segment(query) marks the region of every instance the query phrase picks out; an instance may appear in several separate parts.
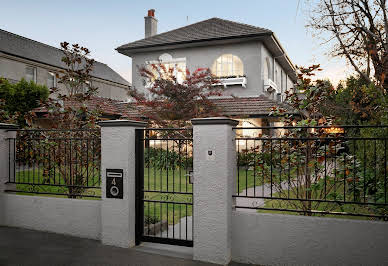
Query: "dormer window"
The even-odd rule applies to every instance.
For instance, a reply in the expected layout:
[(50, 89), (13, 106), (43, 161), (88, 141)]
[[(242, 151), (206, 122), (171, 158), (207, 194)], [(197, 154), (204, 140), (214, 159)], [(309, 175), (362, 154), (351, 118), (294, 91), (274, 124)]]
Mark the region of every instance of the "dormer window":
[(223, 54), (223, 55), (217, 58), (213, 64), (212, 69), (212, 73), (218, 77), (220, 78), (235, 77), (241, 77), (244, 75), (244, 71), (243, 64), (240, 58), (237, 56), (230, 54)]

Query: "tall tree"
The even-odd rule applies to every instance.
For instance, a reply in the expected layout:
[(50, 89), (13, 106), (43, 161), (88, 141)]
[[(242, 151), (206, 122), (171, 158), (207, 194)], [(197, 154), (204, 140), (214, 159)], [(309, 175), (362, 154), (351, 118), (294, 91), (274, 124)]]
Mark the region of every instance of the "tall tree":
[(328, 34), (327, 42), (332, 44), (331, 54), (334, 56), (344, 57), (363, 78), (370, 83), (374, 80), (377, 85), (387, 91), (388, 89), (388, 40), (387, 36), (388, 24), (388, 13), (386, 0), (319, 0), (313, 11), (309, 22), (307, 26), (326, 36)]

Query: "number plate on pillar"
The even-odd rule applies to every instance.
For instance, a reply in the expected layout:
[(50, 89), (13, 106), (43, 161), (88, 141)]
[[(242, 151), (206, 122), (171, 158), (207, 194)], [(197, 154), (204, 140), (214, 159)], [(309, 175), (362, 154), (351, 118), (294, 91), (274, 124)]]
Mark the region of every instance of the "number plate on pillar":
[(123, 199), (123, 170), (121, 169), (106, 169), (106, 198), (112, 198)]

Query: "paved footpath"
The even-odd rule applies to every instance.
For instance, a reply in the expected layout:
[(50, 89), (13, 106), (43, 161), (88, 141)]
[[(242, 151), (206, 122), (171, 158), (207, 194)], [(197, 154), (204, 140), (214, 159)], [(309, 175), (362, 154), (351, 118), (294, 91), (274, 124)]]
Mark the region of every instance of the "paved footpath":
[[(0, 226), (0, 265), (61, 265), (66, 266), (81, 265), (85, 266), (90, 265), (136, 265), (143, 266), (141, 265), (189, 266), (196, 265), (205, 266), (214, 264), (203, 263), (187, 259), (160, 255), (143, 252), (138, 249), (126, 249), (102, 245), (99, 241), (80, 238), (57, 234), (24, 229)], [(231, 263), (230, 265), (236, 266), (244, 264)]]

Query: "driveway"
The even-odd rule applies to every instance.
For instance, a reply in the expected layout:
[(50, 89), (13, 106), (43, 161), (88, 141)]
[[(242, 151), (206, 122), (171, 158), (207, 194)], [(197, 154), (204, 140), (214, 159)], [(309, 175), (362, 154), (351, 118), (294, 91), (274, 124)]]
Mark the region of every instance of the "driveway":
[[(144, 252), (140, 248), (132, 249), (127, 249), (101, 245), (99, 241), (80, 238), (51, 233), (23, 229), (0, 226), (0, 265), (61, 265), (65, 266), (82, 265), (136, 265), (143, 266), (141, 265), (190, 266), (198, 265), (205, 266), (215, 264), (204, 263), (182, 258), (172, 257)], [(244, 264), (230, 263), (235, 266)]]

